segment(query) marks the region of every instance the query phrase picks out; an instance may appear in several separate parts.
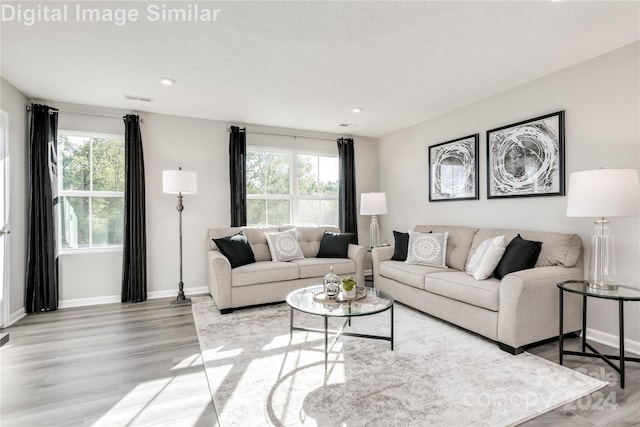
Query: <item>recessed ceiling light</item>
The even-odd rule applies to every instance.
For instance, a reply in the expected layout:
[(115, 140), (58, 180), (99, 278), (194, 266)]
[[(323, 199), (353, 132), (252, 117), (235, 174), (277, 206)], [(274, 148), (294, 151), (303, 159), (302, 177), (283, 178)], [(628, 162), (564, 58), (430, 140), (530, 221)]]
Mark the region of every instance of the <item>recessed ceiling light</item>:
[(358, 113), (362, 112), (363, 109), (360, 107), (356, 107), (352, 109), (353, 114), (354, 113)]
[(161, 84), (168, 86), (172, 86), (175, 82), (176, 81), (172, 79), (167, 77), (164, 77), (160, 79)]

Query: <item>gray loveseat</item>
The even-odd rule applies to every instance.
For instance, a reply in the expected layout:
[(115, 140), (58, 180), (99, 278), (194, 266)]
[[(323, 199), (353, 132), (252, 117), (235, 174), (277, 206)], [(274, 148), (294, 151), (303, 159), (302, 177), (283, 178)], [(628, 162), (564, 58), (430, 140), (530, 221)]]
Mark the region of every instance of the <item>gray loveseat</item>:
[[(209, 291), (221, 313), (227, 313), (236, 308), (260, 304), (284, 301), (288, 293), (296, 289), (316, 284), (322, 284), (323, 277), (334, 267), (334, 273), (341, 277), (353, 276), (359, 285), (364, 285), (364, 263), (367, 250), (364, 246), (349, 244), (347, 258), (316, 258), (324, 231), (339, 232), (337, 227), (296, 227), (297, 238), (305, 258), (282, 262), (273, 262), (264, 232), (280, 232), (294, 227), (284, 227), (262, 228), (240, 227), (208, 228), (208, 259)], [(233, 235), (240, 232), (244, 232), (255, 256), (255, 263), (233, 268), (225, 256), (221, 254), (212, 239)]]
[[(448, 231), (446, 258), (447, 268), (414, 265), (391, 260), (395, 247), (374, 248), (372, 256), (375, 287), (390, 294), (398, 301), (497, 342), (503, 350), (516, 354), (522, 352), (527, 345), (558, 336), (558, 324), (559, 302), (557, 283), (564, 280), (583, 280), (582, 255), (582, 241), (578, 235), (524, 230), (478, 228), (436, 225), (432, 226), (418, 225), (413, 231), (438, 233)], [(474, 251), (485, 239), (502, 235), (509, 241), (519, 233), (523, 239), (543, 242), (540, 255), (534, 268), (509, 273), (500, 280), (493, 277), (485, 280), (476, 280), (465, 272), (465, 267)], [(565, 333), (574, 332), (581, 330), (582, 306), (578, 295), (566, 295), (564, 301)]]

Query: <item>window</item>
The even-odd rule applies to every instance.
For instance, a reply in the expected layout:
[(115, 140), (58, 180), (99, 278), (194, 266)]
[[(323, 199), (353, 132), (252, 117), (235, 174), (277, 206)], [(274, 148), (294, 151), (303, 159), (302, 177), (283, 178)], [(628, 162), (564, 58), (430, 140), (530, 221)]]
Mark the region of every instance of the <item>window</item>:
[(123, 246), (124, 212), (124, 141), (122, 136), (112, 135), (101, 135), (64, 131), (59, 131), (58, 140), (58, 194), (59, 198), (58, 225), (59, 234), (58, 239), (60, 249), (81, 249), (115, 247)]
[(247, 152), (247, 225), (258, 226), (295, 224), (300, 225), (338, 225), (338, 159), (336, 155), (307, 153), (266, 148), (248, 147)]

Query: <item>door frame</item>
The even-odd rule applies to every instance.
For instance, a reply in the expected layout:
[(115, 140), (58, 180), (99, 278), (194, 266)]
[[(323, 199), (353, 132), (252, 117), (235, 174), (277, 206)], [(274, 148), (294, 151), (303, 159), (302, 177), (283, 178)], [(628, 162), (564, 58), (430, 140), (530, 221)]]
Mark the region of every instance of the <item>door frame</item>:
[[(9, 181), (10, 177), (9, 136), (9, 114), (3, 110), (0, 110), (0, 138), (2, 141), (0, 144), (0, 160), (6, 160), (3, 169), (4, 175), (3, 179), (4, 189), (4, 199), (2, 202), (2, 208), (4, 211), (4, 224), (0, 224), (0, 228), (6, 225), (10, 229), (8, 226), (10, 217), (10, 185)], [(0, 326), (5, 327), (9, 327), (10, 317), (10, 296), (11, 292), (10, 285), (10, 234), (3, 235), (4, 245), (4, 259), (0, 260), (3, 264), (2, 273), (3, 277), (0, 277), (2, 289), (2, 303), (0, 321)]]

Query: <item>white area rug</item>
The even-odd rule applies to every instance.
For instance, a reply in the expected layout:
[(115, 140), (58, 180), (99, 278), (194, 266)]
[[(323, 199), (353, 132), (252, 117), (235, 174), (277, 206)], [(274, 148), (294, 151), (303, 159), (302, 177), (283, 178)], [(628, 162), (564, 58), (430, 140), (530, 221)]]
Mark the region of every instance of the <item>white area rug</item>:
[[(330, 354), (328, 371), (324, 367), (324, 334), (295, 331), (291, 342), (289, 338), (289, 307), (286, 303), (238, 311), (225, 315), (220, 314), (210, 297), (195, 297), (193, 301), (193, 312), (210, 388), (222, 427), (239, 426), (392, 426), (500, 426), (517, 424), (603, 387), (605, 383), (527, 353), (514, 356), (500, 350), (497, 345), (398, 304), (395, 308), (395, 351), (391, 351), (388, 341), (341, 337)], [(376, 315), (354, 318), (350, 331), (387, 335), (389, 331), (389, 311)], [(322, 318), (295, 312), (295, 324), (322, 329)], [(337, 328), (340, 319), (332, 319), (331, 325)]]

